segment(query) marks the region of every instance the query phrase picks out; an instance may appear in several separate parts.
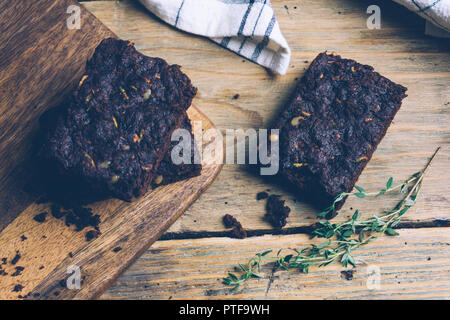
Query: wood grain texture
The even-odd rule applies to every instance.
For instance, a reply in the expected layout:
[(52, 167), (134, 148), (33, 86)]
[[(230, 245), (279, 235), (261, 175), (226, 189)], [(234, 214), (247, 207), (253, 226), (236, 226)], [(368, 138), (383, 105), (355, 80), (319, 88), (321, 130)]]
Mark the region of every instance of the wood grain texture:
[[(209, 238), (190, 240), (178, 240), (158, 241), (131, 267), (114, 284), (101, 298), (106, 299), (292, 299), (450, 299), (450, 235), (446, 228), (425, 228), (417, 230), (399, 230), (401, 236), (379, 238), (369, 245), (354, 252), (357, 265), (354, 269), (353, 280), (346, 280), (341, 273), (344, 269), (340, 264), (332, 264), (324, 268), (313, 267), (307, 275), (295, 270), (272, 273), (273, 265), (269, 264), (262, 268), (263, 278), (253, 280), (244, 284), (233, 294), (220, 282), (231, 271), (236, 263), (245, 263), (254, 253), (272, 249), (276, 251), (280, 248), (302, 248), (312, 243), (308, 236), (302, 235), (252, 237), (244, 240), (221, 238)], [(380, 267), (380, 288), (367, 286), (368, 279), (374, 267)]]
[[(92, 298), (101, 294), (107, 287), (125, 268), (154, 242), (212, 182), (223, 165), (218, 164), (206, 164), (198, 177), (155, 189), (132, 203), (126, 203), (119, 200), (109, 200), (90, 204), (95, 214), (100, 215), (100, 237), (87, 243), (84, 232), (76, 232), (49, 214), (45, 222), (39, 223), (33, 219), (38, 213), (50, 211), (49, 204), (38, 204), (34, 201), (43, 194), (35, 187), (39, 185), (33, 170), (32, 141), (38, 126), (37, 120), (45, 110), (57, 104), (78, 82), (87, 60), (101, 40), (114, 35), (91, 14), (81, 7), (81, 30), (68, 30), (66, 22), (68, 5), (79, 5), (76, 1), (58, 0), (35, 2), (0, 2), (0, 118), (0, 234), (0, 299), (9, 299), (24, 296), (43, 299), (62, 298)], [(78, 290), (69, 290), (60, 282), (68, 277), (67, 267), (73, 265), (82, 269), (82, 288)], [(206, 130), (214, 127), (207, 117), (192, 105), (188, 112), (189, 118), (202, 122), (202, 126)], [(204, 163), (209, 161), (207, 154), (203, 159)], [(21, 290), (13, 290), (18, 285), (22, 286)], [(203, 146), (210, 142), (204, 141)]]
[[(293, 52), (289, 72), (282, 77), (269, 74), (262, 68), (206, 39), (181, 32), (163, 23), (134, 1), (109, 2), (105, 1), (85, 2), (86, 7), (120, 37), (133, 40), (140, 50), (151, 56), (159, 56), (181, 64), (199, 89), (195, 104), (222, 130), (229, 128), (264, 128), (271, 122), (289, 97), (295, 83), (316, 55), (325, 50), (333, 50), (342, 55), (373, 66), (378, 71), (391, 79), (408, 87), (408, 96), (384, 139), (357, 183), (369, 190), (379, 190), (392, 175), (398, 183), (423, 167), (437, 146), (442, 146), (442, 150), (427, 177), (418, 203), (405, 219), (407, 225), (435, 225), (436, 218), (449, 218), (450, 192), (450, 145), (449, 113), (450, 91), (450, 45), (448, 41), (424, 36), (424, 24), (422, 19), (391, 1), (319, 0), (273, 0), (272, 4), (282, 30)], [(229, 213), (237, 217), (246, 229), (258, 234), (271, 232), (271, 226), (263, 219), (265, 202), (256, 200), (256, 193), (269, 188), (273, 193), (286, 195), (287, 203), (293, 209), (285, 229), (292, 233), (314, 221), (316, 211), (306, 204), (294, 201), (294, 196), (279, 186), (261, 179), (248, 171), (245, 166), (225, 165), (216, 182), (169, 230), (164, 239), (210, 235), (221, 236), (226, 232), (222, 223), (223, 214)], [(395, 204), (396, 196), (385, 201), (371, 200), (348, 200), (336, 222), (346, 220), (356, 206), (366, 216)], [(366, 9), (371, 4), (380, 5), (382, 14), (382, 29), (369, 31), (366, 26)], [(239, 99), (232, 99), (238, 93)]]

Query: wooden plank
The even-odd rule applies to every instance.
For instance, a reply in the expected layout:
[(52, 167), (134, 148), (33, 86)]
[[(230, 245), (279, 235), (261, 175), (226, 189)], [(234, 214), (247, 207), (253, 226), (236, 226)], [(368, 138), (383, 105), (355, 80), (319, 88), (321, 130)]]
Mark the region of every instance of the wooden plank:
[[(117, 34), (136, 43), (137, 47), (149, 55), (160, 56), (182, 64), (200, 90), (195, 102), (223, 131), (227, 128), (264, 128), (271, 122), (288, 98), (295, 84), (295, 78), (299, 78), (317, 53), (326, 50), (334, 50), (343, 55), (374, 66), (376, 70), (409, 88), (408, 97), (385, 138), (358, 182), (368, 190), (381, 188), (389, 176), (401, 181), (422, 168), (437, 146), (442, 145), (442, 151), (430, 171), (417, 205), (404, 220), (409, 224), (434, 224), (437, 218), (444, 219), (449, 217), (450, 185), (442, 182), (450, 180), (449, 116), (448, 107), (450, 100), (450, 75), (449, 42), (423, 36), (423, 20), (413, 13), (391, 1), (311, 0), (297, 0), (285, 1), (271, 1), (282, 30), (293, 51), (292, 59), (288, 74), (282, 77), (269, 74), (262, 68), (218, 46), (207, 39), (186, 34), (166, 25), (134, 1), (109, 2), (99, 1), (85, 3), (86, 7)], [(263, 220), (265, 201), (256, 201), (255, 194), (268, 188), (274, 193), (286, 195), (288, 205), (293, 209), (286, 228), (293, 230), (312, 223), (316, 213), (309, 205), (294, 201), (294, 196), (273, 183), (264, 181), (247, 170), (244, 166), (226, 165), (214, 184), (169, 230), (164, 238), (224, 234), (222, 217), (226, 212), (235, 215), (247, 229), (260, 233), (271, 232), (271, 226)], [(396, 197), (385, 200), (348, 201), (337, 220), (347, 219), (352, 209), (359, 208), (365, 216), (392, 206)], [(366, 26), (366, 8), (371, 4), (379, 4), (382, 14), (382, 29), (369, 31)], [(239, 99), (232, 99), (238, 93)]]
[[(222, 278), (232, 271), (235, 264), (244, 263), (256, 253), (269, 249), (277, 250), (281, 248), (303, 248), (313, 242), (305, 235), (273, 236), (254, 237), (241, 240), (222, 238), (214, 238), (191, 240), (170, 240), (157, 242), (105, 292), (101, 299), (301, 299), (450, 299), (450, 235), (447, 228), (425, 228), (421, 229), (400, 230), (400, 236), (379, 238), (369, 245), (354, 252), (357, 264), (354, 269), (353, 280), (346, 280), (341, 273), (345, 268), (338, 264), (334, 264), (321, 268), (313, 267), (307, 275), (296, 270), (280, 271), (272, 275), (272, 265), (266, 265), (262, 270), (263, 279), (255, 279), (241, 286), (234, 294), (220, 282)], [(375, 267), (379, 267), (380, 275), (379, 288), (366, 285)], [(369, 281), (376, 279), (372, 276)]]

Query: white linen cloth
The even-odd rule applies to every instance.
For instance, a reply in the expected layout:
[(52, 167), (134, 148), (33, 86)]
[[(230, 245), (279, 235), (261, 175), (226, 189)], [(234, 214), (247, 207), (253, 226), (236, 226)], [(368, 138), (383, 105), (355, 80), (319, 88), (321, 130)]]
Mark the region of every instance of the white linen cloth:
[(157, 16), (172, 26), (193, 34), (204, 36), (252, 61), (257, 63), (279, 74), (284, 75), (289, 67), (291, 52), (287, 42), (282, 34), (269, 0), (139, 0), (145, 7)]
[(426, 34), (438, 37), (450, 37), (450, 0), (393, 0), (396, 2), (406, 7), (412, 11), (415, 12), (427, 20), (426, 28), (425, 32)]

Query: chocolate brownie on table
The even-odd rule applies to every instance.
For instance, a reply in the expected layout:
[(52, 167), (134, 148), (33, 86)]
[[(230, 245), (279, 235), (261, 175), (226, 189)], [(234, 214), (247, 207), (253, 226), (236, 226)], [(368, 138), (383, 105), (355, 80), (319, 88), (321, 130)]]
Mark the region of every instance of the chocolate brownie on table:
[(77, 89), (64, 105), (52, 110), (49, 115), (43, 117), (42, 123), (45, 133), (44, 143), (39, 155), (47, 164), (51, 164), (61, 176), (86, 186), (90, 192), (116, 197), (128, 201), (145, 193), (156, 176), (159, 165), (170, 145), (172, 132), (186, 121), (187, 117), (186, 111), (196, 93), (188, 77), (182, 73), (179, 66), (167, 64), (163, 59), (144, 56), (135, 49), (131, 42), (109, 38), (102, 41), (95, 51), (94, 55), (87, 63), (85, 72), (80, 81)]
[[(393, 82), (374, 71), (372, 67), (360, 64), (353, 60), (342, 58), (335, 54), (320, 53), (314, 60), (299, 83), (289, 103), (272, 128), (280, 129), (280, 136), (271, 138), (279, 140), (280, 146), (280, 177), (290, 182), (291, 187), (320, 208), (328, 207), (340, 193), (352, 190), (358, 178), (382, 139), (401, 105), (402, 99), (406, 97), (406, 88)], [(336, 210), (340, 209), (344, 203), (345, 199), (336, 204)]]

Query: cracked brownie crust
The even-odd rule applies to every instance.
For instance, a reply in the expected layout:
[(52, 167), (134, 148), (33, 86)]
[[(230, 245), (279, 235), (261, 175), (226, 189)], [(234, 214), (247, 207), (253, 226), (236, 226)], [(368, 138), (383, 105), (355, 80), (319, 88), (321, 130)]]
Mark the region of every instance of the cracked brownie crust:
[[(321, 208), (327, 207), (339, 193), (352, 191), (359, 176), (383, 137), (401, 105), (402, 99), (406, 97), (406, 88), (393, 82), (374, 71), (372, 67), (360, 64), (353, 60), (343, 59), (335, 54), (320, 53), (315, 59), (299, 83), (290, 102), (272, 128), (280, 128), (280, 174), (294, 185), (295, 190)], [(343, 206), (344, 200), (337, 204), (337, 209)]]

